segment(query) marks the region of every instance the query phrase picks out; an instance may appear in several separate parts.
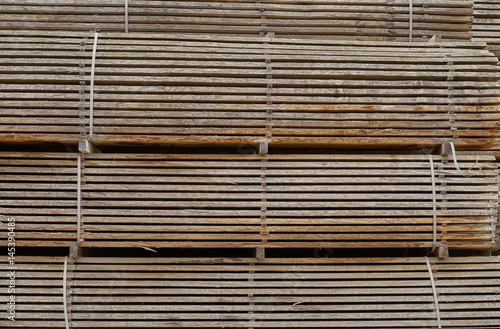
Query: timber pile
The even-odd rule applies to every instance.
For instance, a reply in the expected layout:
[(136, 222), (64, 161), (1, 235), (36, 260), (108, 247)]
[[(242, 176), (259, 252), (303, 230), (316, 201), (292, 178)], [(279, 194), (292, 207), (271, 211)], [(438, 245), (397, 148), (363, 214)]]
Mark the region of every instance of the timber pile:
[[(60, 155), (37, 153), (1, 153), (0, 197), (3, 214), (17, 217), (17, 245), (22, 246), (68, 246), (76, 244), (78, 233), (82, 247), (211, 248), (311, 248), (320, 247), (343, 248), (428, 248), (441, 245), (463, 249), (495, 249), (495, 231), (498, 209), (498, 172), (494, 156), (458, 154), (461, 171), (456, 170), (452, 160), (445, 156), (432, 156), (436, 186), (436, 240), (434, 244), (432, 176), (429, 155), (350, 155), (340, 154), (318, 155), (240, 155), (93, 154), (81, 155), (81, 232), (77, 233), (77, 162), (74, 155)], [(0, 239), (6, 242), (6, 232), (1, 232)]]
[(500, 147), (498, 130), (500, 95), (498, 59), (480, 43), (425, 43), (408, 45), (400, 43), (263, 38), (209, 37), (205, 35), (100, 33), (97, 41), (95, 67), (92, 63), (94, 33), (58, 33), (5, 31), (0, 39), (2, 72), (0, 76), (0, 86), (8, 92), (3, 94), (0, 116), (6, 120), (0, 127), (2, 143), (54, 142), (72, 144), (85, 134), (97, 145), (239, 145), (267, 139), (273, 146), (330, 147), (396, 147), (431, 148), (453, 139), (459, 149), (496, 149)]
[[(419, 155), (208, 155), (142, 155), (92, 154), (85, 156), (84, 165), (82, 244), (91, 246), (145, 247), (260, 247), (313, 248), (319, 246), (336, 248), (409, 247), (433, 247), (433, 233), (432, 187), (429, 156)], [(458, 158), (463, 171), (457, 171), (447, 157), (434, 156), (437, 200), (437, 241), (452, 248), (480, 249), (494, 248), (495, 228), (498, 210), (498, 173), (493, 156), (463, 155)]]
[(0, 96), (0, 143), (17, 143), (46, 144), (50, 143), (77, 144), (85, 131), (86, 119), (88, 112), (85, 107), (86, 92), (85, 87), (84, 67), (90, 65), (91, 57), (85, 47), (85, 35), (80, 35), (51, 36), (41, 37), (34, 35), (30, 37), (18, 33), (10, 34), (6, 31), (2, 31), (0, 38), (0, 88), (2, 92)]
[[(273, 258), (261, 260), (256, 259), (168, 258), (79, 258), (67, 266), (66, 299), (70, 328), (115, 328), (216, 327), (261, 328), (268, 327), (321, 328), (437, 328), (439, 323), (443, 328), (492, 328), (499, 324), (500, 257), (473, 257), (442, 260), (417, 258), (368, 259), (321, 259)], [(17, 319), (12, 327), (64, 328), (63, 287), (64, 259), (44, 257), (19, 257), (17, 264)], [(0, 269), (6, 278), (6, 258), (2, 256)], [(2, 309), (6, 304), (6, 295), (0, 295)]]
[(147, 32), (171, 32), (221, 34), (256, 35), (272, 32), (278, 36), (291, 37), (396, 41), (425, 41), (437, 34), (444, 39), (458, 39), (467, 40), (471, 39), (472, 11), (473, 0), (413, 0), (411, 8), (407, 0), (368, 0), (354, 1), (348, 0), (322, 1), (318, 0), (298, 1), (279, 0), (259, 1), (214, 1), (210, 0), (186, 1), (129, 0), (127, 10), (124, 0), (89, 0), (76, 2), (72, 0), (5, 0), (0, 3), (0, 29), (67, 30), (86, 30)]
[[(0, 157), (0, 222), (7, 223), (7, 217), (14, 217), (16, 224), (16, 246), (44, 246), (51, 247), (68, 246), (76, 244), (77, 238), (77, 183), (78, 179), (77, 170), (77, 155), (73, 153), (49, 153), (1, 152)], [(2, 229), (0, 235), (2, 240), (1, 245), (6, 245), (8, 230)]]
[(474, 0), (474, 17), (472, 30), (473, 34), (473, 39), (479, 41), (483, 41), (487, 43), (490, 50), (491, 50), (498, 56), (500, 56), (500, 0)]
[[(308, 259), (308, 258), (264, 258), (264, 248), (427, 248), (433, 251), (443, 245), (457, 250), (498, 250), (499, 168), (492, 153), (459, 152), (456, 156), (418, 154), (266, 154), (267, 147), (431, 149), (451, 140), (461, 150), (500, 149), (499, 0), (478, 0), (472, 17), (472, 0), (0, 0), (0, 144), (76, 144), (89, 140), (97, 146), (236, 146), (245, 149), (258, 144), (264, 149), (261, 154), (99, 154), (0, 152), (0, 219), (15, 218), (16, 247), (153, 248), (255, 248), (257, 258), (78, 258), (79, 248), (69, 249), (76, 258), (16, 256), (16, 321), (8, 326), (21, 328), (295, 327), (296, 328), (492, 328), (500, 323), (500, 257)], [(0, 275), (10, 277), (8, 257), (0, 257)], [(7, 230), (0, 230), (0, 245), (7, 245)], [(8, 305), (9, 295), (0, 294), (2, 309)], [(435, 253), (446, 257), (446, 247)]]

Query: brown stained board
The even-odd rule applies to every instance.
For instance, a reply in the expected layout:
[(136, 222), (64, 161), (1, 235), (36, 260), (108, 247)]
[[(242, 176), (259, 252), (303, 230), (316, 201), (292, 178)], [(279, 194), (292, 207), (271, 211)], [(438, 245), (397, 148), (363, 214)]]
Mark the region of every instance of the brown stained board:
[[(435, 35), (448, 40), (469, 40), (471, 36), (472, 14), (473, 0), (462, 0), (458, 1), (446, 0), (433, 1), (425, 0), (414, 0), (412, 10), (407, 1), (290, 1), (275, 0), (265, 1), (158, 1), (128, 0), (128, 32), (170, 32), (251, 35), (264, 35), (271, 32), (280, 37), (323, 38), (392, 41), (408, 41), (410, 32), (410, 12), (412, 16), (412, 41), (426, 41)], [(125, 31), (125, 4), (123, 0), (97, 0), (81, 2), (54, 0), (45, 1), (35, 0), (22, 1), (16, 0), (5, 0), (0, 3), (0, 29), (67, 30), (78, 30)]]
[(4, 31), (0, 41), (1, 64), (0, 85), (5, 92), (0, 95), (1, 143), (36, 143), (47, 142), (73, 144), (81, 137), (88, 137), (97, 145), (230, 145), (255, 144), (265, 138), (274, 146), (324, 147), (387, 147), (432, 148), (452, 139), (459, 149), (499, 149), (498, 131), (500, 95), (498, 59), (480, 43), (414, 43), (410, 46), (396, 42), (329, 41), (174, 34), (140, 34), (100, 33), (97, 46), (93, 95), (93, 121), (90, 116), (92, 56), (94, 33), (84, 32), (63, 33)]
[[(343, 248), (431, 248), (433, 237), (432, 189), (429, 155), (247, 155), (88, 154), (82, 156), (81, 246), (85, 247), (210, 248), (313, 248), (320, 247)], [(17, 246), (69, 246), (76, 244), (77, 216), (77, 162), (73, 154), (15, 153), (2, 153), (0, 159), (0, 210), (2, 215), (16, 217)], [(451, 157), (433, 156), (436, 182), (436, 243), (459, 249), (496, 249), (495, 235), (498, 207), (498, 174), (494, 156), (459, 153), (458, 160), (462, 170), (455, 170)], [(0, 236), (0, 241), (7, 241), (4, 231)]]
[[(71, 328), (113, 328), (216, 327), (263, 328), (267, 327), (324, 328), (340, 327), (345, 328), (436, 328), (438, 321), (429, 271), (424, 258), (346, 258), (342, 259), (272, 258), (261, 260), (250, 258), (84, 258), (68, 261), (66, 300), (68, 307), (68, 319)], [(435, 284), (442, 328), (492, 328), (499, 322), (500, 257), (468, 257), (443, 260), (431, 258), (429, 262)], [(64, 328), (63, 289), (64, 258), (58, 257), (19, 257), (17, 261), (17, 318), (11, 327), (50, 328)], [(0, 269), (4, 277), (8, 271), (6, 257), (1, 257)], [(5, 311), (7, 296), (3, 292), (0, 296), (0, 307)]]
[(498, 56), (500, 56), (500, 1), (496, 0), (474, 0), (474, 17), (472, 29), (473, 39), (477, 41), (482, 41), (488, 43), (488, 48)]

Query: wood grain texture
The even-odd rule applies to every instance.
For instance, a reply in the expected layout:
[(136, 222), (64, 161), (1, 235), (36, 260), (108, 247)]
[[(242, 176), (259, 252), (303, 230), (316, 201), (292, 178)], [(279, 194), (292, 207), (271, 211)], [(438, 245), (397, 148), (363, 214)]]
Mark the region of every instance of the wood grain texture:
[[(176, 248), (312, 248), (321, 247), (344, 248), (432, 248), (433, 220), (431, 178), (428, 155), (333, 154), (311, 155), (135, 154), (84, 154), (82, 162), (82, 192), (81, 245), (85, 247)], [(76, 244), (76, 161), (73, 154), (17, 153), (2, 153), (0, 159), (0, 205), (3, 216), (16, 216), (18, 246), (60, 246)], [(494, 156), (459, 153), (458, 160), (462, 170), (456, 171), (450, 156), (434, 156), (437, 187), (437, 243), (460, 249), (495, 249), (495, 231), (498, 209), (498, 172)], [(6, 233), (0, 233), (0, 240), (6, 242)]]
[[(266, 327), (323, 328), (341, 327), (352, 328), (435, 328), (437, 323), (435, 308), (429, 273), (424, 258), (344, 258), (336, 259), (288, 258), (257, 259), (248, 258), (105, 258), (83, 257), (68, 265), (67, 291), (71, 328), (112, 328), (217, 327), (262, 328)], [(430, 263), (436, 285), (442, 328), (491, 328), (499, 321), (500, 257), (468, 257), (443, 260), (431, 258)], [(17, 319), (13, 327), (48, 328), (65, 328), (62, 304), (63, 259), (59, 257), (20, 257), (17, 261)], [(0, 272), (7, 277), (6, 257), (0, 257)], [(0, 307), (5, 310), (6, 296), (3, 292), (0, 296)]]
[(6, 92), (0, 93), (0, 143), (54, 143), (77, 144), (79, 138), (90, 137), (96, 145), (216, 146), (256, 145), (266, 138), (273, 147), (298, 147), (434, 148), (446, 141), (453, 141), (458, 149), (500, 149), (498, 128), (500, 96), (498, 59), (479, 42), (417, 43), (376, 42), (237, 37), (177, 34), (137, 34), (101, 33), (97, 47), (93, 99), (93, 119), (90, 123), (91, 68), (94, 33), (82, 32), (67, 33), (3, 31), (0, 40), (0, 87)]
[[(265, 35), (270, 32), (279, 37), (285, 37), (395, 41), (408, 41), (410, 28), (410, 10), (412, 14), (412, 41), (419, 42), (426, 41), (435, 35), (447, 40), (469, 40), (471, 36), (472, 14), (472, 0), (440, 0), (436, 1), (414, 0), (412, 11), (407, 1), (385, 1), (381, 0), (361, 1), (299, 1), (277, 0), (253, 1), (186, 1), (128, 0), (128, 32), (170, 32), (245, 35)], [(78, 30), (125, 31), (125, 8), (123, 0), (96, 0), (81, 2), (70, 0), (30, 0), (26, 1), (12, 0), (0, 1), (0, 29), (67, 30)]]

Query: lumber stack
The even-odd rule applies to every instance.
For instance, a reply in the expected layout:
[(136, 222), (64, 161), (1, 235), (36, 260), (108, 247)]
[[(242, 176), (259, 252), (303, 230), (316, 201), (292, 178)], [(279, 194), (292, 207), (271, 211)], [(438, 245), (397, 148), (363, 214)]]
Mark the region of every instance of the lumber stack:
[[(192, 258), (80, 258), (67, 266), (66, 295), (69, 322), (72, 328), (118, 328), (215, 327), (262, 328), (266, 327), (323, 328), (423, 328), (438, 328), (438, 320), (443, 328), (491, 328), (499, 323), (500, 261), (498, 257), (451, 258), (447, 260), (429, 259), (429, 266), (423, 257), (411, 258), (360, 258), (334, 259), (274, 258), (262, 260), (251, 258), (236, 259)], [(19, 257), (17, 264), (18, 315), (13, 327), (64, 328), (63, 289), (64, 259), (44, 257)], [(3, 256), (0, 269), (6, 277), (6, 260)], [(5, 308), (6, 296), (1, 294), (1, 307)], [(434, 281), (437, 300), (434, 296), (431, 274)]]
[(74, 144), (84, 135), (98, 145), (228, 145), (255, 144), (264, 139), (276, 147), (387, 147), (432, 148), (452, 139), (462, 149), (499, 149), (498, 131), (500, 95), (498, 59), (481, 44), (467, 43), (408, 44), (380, 42), (299, 40), (295, 39), (219, 37), (201, 35), (100, 33), (98, 37), (94, 65), (92, 65), (94, 32), (55, 33), (11, 31), (0, 38), (2, 72), (0, 76), (0, 86), (8, 92), (1, 95), (0, 115), (2, 119), (0, 143), (53, 143)]
[[(77, 240), (77, 183), (78, 179), (77, 168), (77, 155), (73, 153), (55, 153), (1, 152), (0, 157), (0, 222), (7, 223), (7, 218), (13, 217), (16, 224), (16, 246), (37, 246), (56, 247), (74, 245)], [(6, 246), (7, 242), (7, 231), (4, 226), (0, 233), (1, 245)]]
[(482, 49), (483, 45), (463, 44), (438, 45), (422, 44), (409, 47), (405, 44), (334, 41), (309, 41), (264, 38), (242, 39), (206, 37), (159, 35), (160, 39), (136, 40), (128, 36), (103, 35), (97, 49), (93, 130), (93, 141), (97, 144), (199, 144), (203, 145), (249, 143), (271, 136), (270, 143), (276, 146), (362, 146), (381, 147), (437, 145), (447, 138), (458, 137), (456, 143), (458, 147), (496, 148), (498, 135), (499, 71), (496, 56)]
[[(81, 177), (77, 176), (78, 161), (73, 154), (31, 153), (1, 153), (0, 197), (2, 214), (16, 217), (18, 246), (68, 246), (76, 244), (79, 224), (81, 237), (80, 244), (85, 247), (208, 248), (313, 248), (318, 247), (341, 248), (430, 248), (440, 245), (463, 249), (495, 249), (495, 231), (498, 209), (498, 172), (494, 156), (459, 154), (460, 171), (455, 168), (452, 159), (447, 156), (432, 156), (435, 180), (436, 220), (436, 241), (433, 243), (434, 221), (432, 175), (429, 155), (358, 155), (338, 154), (296, 155), (152, 154), (82, 154)], [(81, 185), (81, 224), (78, 223), (78, 180)]]
[(85, 132), (85, 125), (88, 125), (88, 110), (85, 106), (85, 101), (88, 96), (85, 90), (85, 66), (90, 66), (91, 56), (85, 48), (85, 41), (88, 37), (84, 34), (77, 35), (51, 36), (40, 37), (35, 34), (31, 36), (16, 32), (11, 34), (3, 30), (0, 37), (0, 87), (2, 91), (0, 95), (0, 143), (21, 143), (46, 145), (51, 143), (72, 144), (76, 145)]
[(474, 17), (472, 31), (474, 40), (486, 42), (490, 50), (491, 50), (498, 56), (500, 56), (500, 1), (496, 0), (474, 0)]
[[(175, 0), (0, 0), (0, 246), (18, 247), (0, 258), (0, 273), (7, 283), (0, 293), (0, 311), (7, 312), (15, 298), (16, 319), (0, 327), (19, 328), (278, 328), (494, 328), (500, 323), (500, 257), (447, 257), (490, 253), (499, 249), (499, 166), (491, 150), (500, 150), (500, 131), (499, 0)], [(396, 255), (419, 254), (411, 258), (384, 258), (386, 249)], [(138, 250), (158, 257), (130, 258)], [(255, 258), (223, 258), (220, 254), (248, 255)], [(344, 258), (318, 258), (322, 251), (333, 257), (341, 253)], [(6, 222), (16, 222), (15, 229), (5, 230)], [(376, 254), (380, 258), (360, 258), (363, 253)], [(316, 258), (296, 258), (312, 252)], [(420, 257), (428, 253), (440, 258)]]
[(86, 30), (148, 32), (172, 32), (220, 34), (257, 35), (271, 32), (279, 36), (309, 38), (332, 38), (391, 41), (425, 41), (437, 34), (444, 39), (458, 40), (469, 40), (471, 36), (472, 14), (472, 0), (414, 0), (411, 7), (407, 1), (401, 0), (388, 1), (382, 0), (358, 1), (287, 1), (282, 0), (260, 1), (211, 1), (207, 0), (193, 1), (139, 1), (129, 0), (127, 8), (124, 0), (95, 0), (80, 2), (69, 0), (29, 1), (7, 0), (0, 4), (0, 29), (67, 30)]
[[(432, 247), (433, 218), (431, 174), (429, 156), (421, 155), (197, 155), (141, 155), (93, 154), (85, 156), (84, 169), (82, 238), (84, 245), (128, 247), (132, 246), (161, 247), (259, 247), (314, 248), (318, 246), (337, 248), (408, 247)], [(492, 156), (460, 156), (462, 171), (457, 171), (452, 162), (435, 155), (436, 192), (439, 196), (437, 207), (438, 241), (452, 248), (494, 248), (494, 235), (498, 206), (498, 172)]]

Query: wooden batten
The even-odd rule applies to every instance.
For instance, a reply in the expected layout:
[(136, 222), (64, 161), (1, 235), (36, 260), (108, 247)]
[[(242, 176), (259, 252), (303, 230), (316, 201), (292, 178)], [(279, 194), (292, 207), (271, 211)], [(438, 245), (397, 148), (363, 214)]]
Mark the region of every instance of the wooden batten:
[(87, 138), (95, 145), (188, 146), (236, 146), (244, 144), (258, 145), (264, 139), (270, 147), (407, 148), (432, 148), (452, 140), (458, 149), (500, 149), (498, 128), (500, 96), (498, 59), (482, 43), (462, 42), (412, 43), (316, 40), (171, 34), (144, 34), (98, 33), (98, 41), (95, 32), (52, 33), (41, 31), (3, 31), (0, 43), (1, 60), (0, 87), (6, 91), (0, 104), (0, 143), (60, 143), (77, 145), (80, 139)]
[[(71, 328), (91, 327), (96, 328), (234, 327), (243, 328), (286, 327), (301, 328), (438, 328), (438, 323), (443, 328), (490, 328), (499, 323), (500, 257), (482, 257), (450, 258), (446, 260), (417, 258), (340, 258), (336, 259), (288, 258), (270, 258), (262, 260), (251, 258), (105, 258), (83, 257), (67, 263), (66, 288), (67, 318)], [(19, 257), (17, 261), (16, 327), (35, 328), (39, 327), (64, 328), (63, 283), (64, 259), (60, 257)], [(0, 274), (8, 278), (7, 257), (0, 257)], [(0, 301), (5, 308), (7, 295), (0, 294)]]
[(188, 1), (171, 1), (97, 0), (77, 2), (70, 0), (26, 0), (24, 1), (3, 1), (0, 5), (0, 29), (15, 30), (19, 29), (46, 30), (75, 30), (86, 31), (90, 30), (130, 32), (166, 32), (247, 35), (251, 36), (262, 35), (272, 32), (278, 37), (292, 37), (307, 38), (373, 40), (406, 42), (410, 40), (414, 42), (424, 42), (436, 35), (449, 40), (469, 40), (471, 36), (472, 14), (473, 0), (413, 0), (410, 5), (408, 1), (399, 0), (388, 2), (384, 0), (356, 1), (285, 1), (281, 0), (263, 1), (214, 1), (210, 0)]
[[(495, 231), (498, 209), (498, 174), (494, 156), (471, 153), (458, 153), (459, 172), (451, 156), (432, 155), (435, 175), (436, 237), (434, 244), (434, 202), (429, 155), (382, 155), (378, 154), (350, 155), (345, 154), (309, 155), (248, 154), (240, 155), (206, 154), (115, 154), (94, 153), (81, 155), (80, 247), (182, 248), (435, 248), (444, 245), (453, 249), (495, 249)], [(76, 244), (78, 224), (77, 161), (75, 154), (15, 153), (0, 153), (0, 198), (2, 215), (17, 216), (17, 242), (19, 246), (70, 246)], [(4, 231), (0, 236), (0, 241), (7, 241)]]

